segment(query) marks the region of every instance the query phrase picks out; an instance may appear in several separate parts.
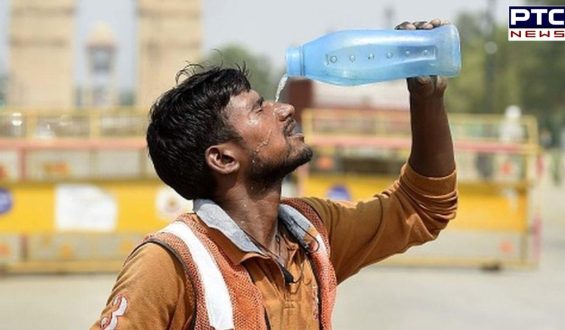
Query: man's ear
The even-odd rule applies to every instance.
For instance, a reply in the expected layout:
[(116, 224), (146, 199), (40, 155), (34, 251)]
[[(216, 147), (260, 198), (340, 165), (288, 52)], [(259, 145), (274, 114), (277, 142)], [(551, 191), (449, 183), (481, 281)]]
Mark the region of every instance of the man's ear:
[(231, 174), (235, 172), (239, 169), (240, 165), (237, 159), (236, 154), (232, 144), (228, 142), (229, 143), (223, 143), (218, 145), (214, 145), (205, 150), (205, 157), (207, 165), (214, 171), (224, 175)]

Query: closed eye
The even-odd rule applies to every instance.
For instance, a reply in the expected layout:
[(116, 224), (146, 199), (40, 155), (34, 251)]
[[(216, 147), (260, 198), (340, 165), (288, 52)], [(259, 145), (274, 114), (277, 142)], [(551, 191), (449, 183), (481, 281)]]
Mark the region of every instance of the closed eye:
[(264, 98), (262, 97), (260, 97), (257, 101), (254, 108), (255, 112), (262, 112), (263, 110)]

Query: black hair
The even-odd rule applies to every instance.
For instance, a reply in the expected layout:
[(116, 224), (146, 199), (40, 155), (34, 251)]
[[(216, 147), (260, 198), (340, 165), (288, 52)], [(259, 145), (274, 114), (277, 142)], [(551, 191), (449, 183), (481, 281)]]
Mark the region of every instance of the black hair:
[[(245, 65), (232, 68), (224, 68), (220, 66), (205, 67), (198, 65), (188, 65), (176, 75), (177, 85), (166, 92), (152, 105), (150, 112), (150, 120), (146, 137), (150, 156), (156, 171), (161, 180), (187, 199), (212, 198), (216, 184), (212, 173), (205, 160), (205, 152), (210, 146), (228, 141), (241, 139), (228, 122), (225, 110), (232, 96), (251, 90)], [(185, 75), (186, 79), (179, 83), (179, 78)]]

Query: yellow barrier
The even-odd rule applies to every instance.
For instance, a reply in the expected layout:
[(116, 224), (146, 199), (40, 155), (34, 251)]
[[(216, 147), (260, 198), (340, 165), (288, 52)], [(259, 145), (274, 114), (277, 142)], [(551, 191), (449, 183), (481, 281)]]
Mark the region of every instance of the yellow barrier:
[[(460, 200), (457, 218), (450, 225), (450, 229), (467, 230), (506, 231), (524, 232), (528, 227), (527, 214), (527, 192), (524, 186), (506, 187), (485, 183), (463, 183), (458, 185)], [(328, 197), (328, 193), (335, 187), (343, 187), (350, 195), (350, 200), (355, 200), (367, 198), (385, 189), (392, 183), (393, 177), (369, 177), (346, 175), (342, 176), (327, 174), (325, 175), (310, 175), (304, 185), (303, 194), (309, 196)]]
[(0, 214), (0, 269), (10, 272), (57, 272), (116, 271), (129, 252), (140, 242), (147, 233), (160, 229), (180, 214), (192, 210), (191, 203), (183, 199), (169, 188), (155, 180), (114, 180), (108, 181), (74, 182), (31, 182), (2, 185), (4, 195), (9, 197), (12, 205), (8, 209), (4, 208)]
[[(459, 209), (456, 217), (437, 241), (391, 259), (388, 263), (406, 265), (458, 265), (491, 266), (495, 264), (514, 265), (531, 265), (537, 262), (539, 254), (539, 240), (541, 220), (537, 211), (537, 198), (535, 194), (537, 145), (537, 123), (534, 117), (508, 118), (498, 115), (477, 115), (451, 114), (450, 121), (454, 139), (459, 185)], [(306, 140), (316, 152), (312, 162), (298, 172), (299, 194), (327, 198), (357, 200), (369, 197), (385, 189), (397, 178), (401, 166), (409, 156), (410, 142), (409, 112), (395, 111), (384, 112), (364, 110), (322, 109), (309, 109), (303, 113), (303, 124)]]
[[(147, 119), (146, 115), (131, 111), (116, 111), (102, 114), (93, 112), (66, 114), (6, 112), (0, 113), (0, 270), (31, 272), (44, 271), (80, 271), (115, 270), (126, 255), (146, 234), (162, 227), (178, 214), (191, 209), (191, 205), (157, 180), (147, 156), (143, 136)], [(537, 147), (537, 129), (535, 119), (528, 117), (510, 123), (510, 130), (501, 129), (508, 124), (503, 117), (493, 115), (473, 116), (456, 114), (450, 116), (455, 141), (460, 193), (460, 208), (457, 217), (438, 241), (390, 261), (390, 263), (431, 265), (440, 260), (442, 264), (453, 265), (502, 262), (507, 265), (536, 263), (538, 254), (540, 219), (536, 212), (534, 188)], [(316, 158), (298, 173), (299, 195), (327, 197), (330, 192), (345, 195), (352, 199), (363, 199), (387, 187), (397, 177), (399, 167), (408, 156), (410, 141), (410, 127), (406, 112), (385, 113), (352, 110), (319, 109), (306, 111), (302, 120), (307, 142), (316, 150)]]
[[(57, 228), (57, 214), (61, 217), (65, 216), (60, 208), (73, 207), (64, 203), (64, 190), (75, 194), (79, 193), (91, 194), (92, 203), (104, 203), (111, 207), (115, 207), (116, 212), (107, 212), (113, 215), (111, 220), (104, 220), (109, 223), (99, 227), (94, 223), (89, 223), (83, 219), (76, 219), (76, 228), (85, 231), (95, 231), (123, 233), (136, 232), (144, 233), (160, 228), (170, 221), (175, 212), (175, 208), (181, 209), (180, 199), (175, 196), (170, 190), (156, 180), (118, 180), (114, 181), (105, 181), (81, 183), (24, 183), (4, 185), (3, 189), (10, 193), (13, 205), (10, 211), (0, 215), (0, 233), (49, 233), (73, 230), (73, 224), (61, 224), (71, 229)], [(101, 205), (89, 205), (88, 200), (83, 200), (84, 212), (91, 212)], [(79, 210), (68, 209), (69, 215), (90, 217), (86, 214), (80, 214)], [(170, 200), (166, 200), (167, 196), (161, 194), (170, 194)], [(57, 192), (60, 200), (57, 200)]]

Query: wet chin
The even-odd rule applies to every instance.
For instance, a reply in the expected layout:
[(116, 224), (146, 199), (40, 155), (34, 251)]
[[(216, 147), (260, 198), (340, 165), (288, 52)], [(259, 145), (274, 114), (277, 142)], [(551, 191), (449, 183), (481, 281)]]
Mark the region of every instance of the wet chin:
[(251, 170), (250, 177), (256, 181), (274, 180), (281, 179), (292, 172), (300, 166), (310, 161), (313, 155), (312, 149), (308, 146), (304, 144), (304, 148), (302, 148), (295, 153), (287, 156), (282, 161), (272, 162), (261, 160), (256, 160)]
[(286, 166), (288, 169), (287, 173), (285, 173), (285, 176), (293, 171), (300, 166), (308, 162), (312, 159), (313, 153), (312, 149), (308, 146), (304, 145), (295, 155), (287, 157)]

